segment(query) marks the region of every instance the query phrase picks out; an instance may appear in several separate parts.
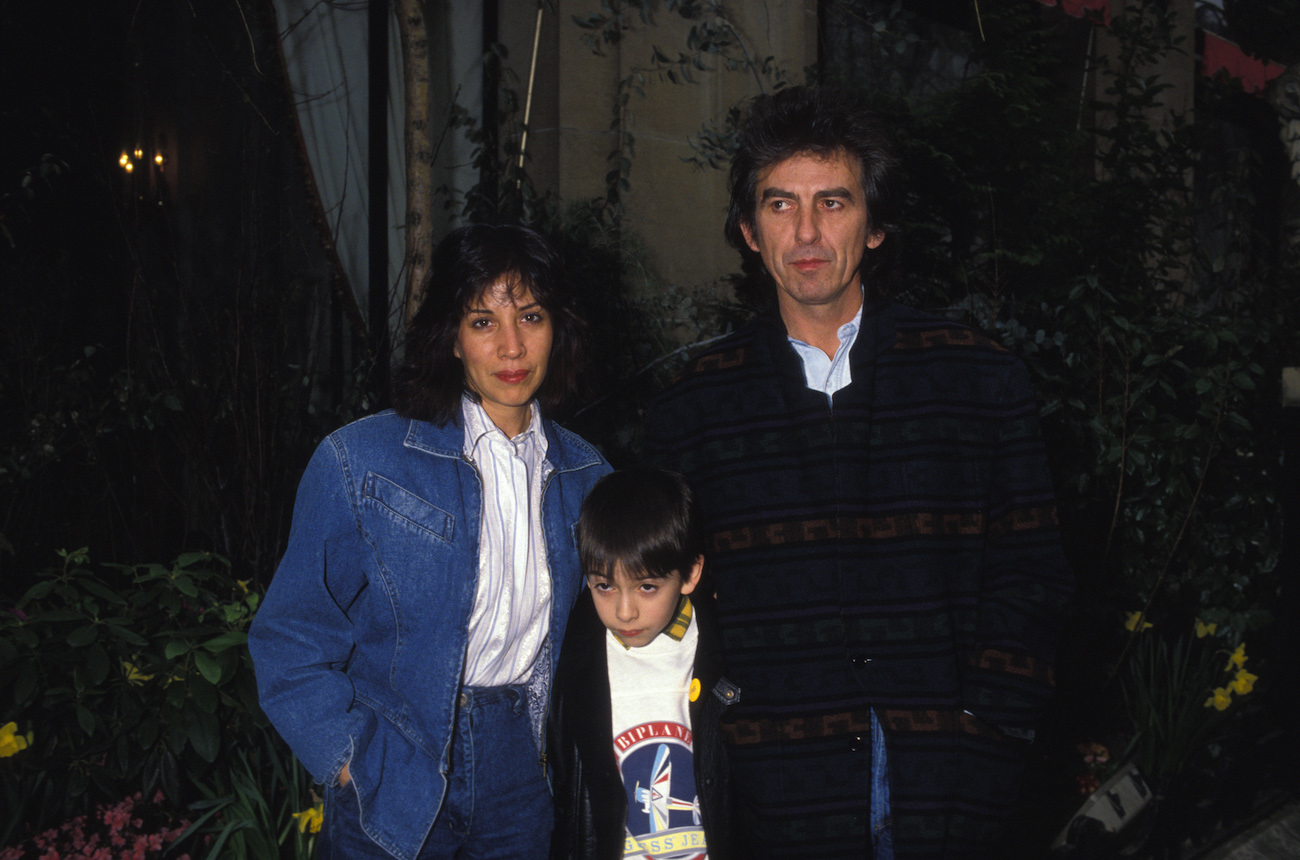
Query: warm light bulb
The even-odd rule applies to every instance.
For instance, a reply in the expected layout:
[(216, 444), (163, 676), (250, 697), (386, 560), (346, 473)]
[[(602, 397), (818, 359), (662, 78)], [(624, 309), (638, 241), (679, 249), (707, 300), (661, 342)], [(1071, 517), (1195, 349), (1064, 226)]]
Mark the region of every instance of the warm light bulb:
[(159, 153), (155, 155), (154, 161), (157, 165), (161, 166), (163, 163), (163, 154)]
[(134, 164), (128, 161), (124, 166), (125, 170), (129, 173), (133, 171), (134, 168)]
[(135, 157), (137, 160), (143, 158), (143, 152), (141, 149), (137, 148), (134, 152)]
[(126, 152), (123, 152), (119, 159), (119, 164), (125, 168), (129, 163), (129, 157)]

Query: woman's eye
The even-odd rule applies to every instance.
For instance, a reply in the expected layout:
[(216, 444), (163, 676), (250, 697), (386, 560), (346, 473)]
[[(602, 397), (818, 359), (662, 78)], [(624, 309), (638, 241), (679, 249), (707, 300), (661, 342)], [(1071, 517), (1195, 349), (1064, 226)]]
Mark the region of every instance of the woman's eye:
[(538, 312), (530, 312), (525, 314), (523, 318), (525, 322), (536, 323), (543, 321), (544, 318), (542, 314)]

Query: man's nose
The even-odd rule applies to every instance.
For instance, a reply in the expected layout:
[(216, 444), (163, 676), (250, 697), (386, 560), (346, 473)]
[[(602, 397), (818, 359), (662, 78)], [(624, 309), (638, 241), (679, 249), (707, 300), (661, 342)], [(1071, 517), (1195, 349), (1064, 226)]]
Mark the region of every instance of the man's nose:
[(629, 622), (635, 619), (638, 614), (636, 607), (635, 602), (630, 595), (619, 596), (616, 609), (617, 617), (622, 621)]
[(820, 231), (816, 210), (807, 207), (800, 209), (796, 226), (796, 239), (802, 244), (813, 244), (819, 239)]

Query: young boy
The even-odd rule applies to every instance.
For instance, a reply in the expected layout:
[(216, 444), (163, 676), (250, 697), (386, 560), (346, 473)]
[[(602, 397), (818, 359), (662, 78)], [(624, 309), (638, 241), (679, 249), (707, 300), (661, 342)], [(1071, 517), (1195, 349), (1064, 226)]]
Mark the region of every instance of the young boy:
[(718, 722), (723, 710), (739, 698), (739, 691), (721, 676), (720, 647), (709, 600), (699, 587), (704, 559), (697, 547), (692, 526), (693, 494), (680, 474), (637, 468), (610, 474), (598, 481), (582, 504), (577, 533), (580, 562), (587, 584), (570, 617), (553, 683), (548, 745), (557, 815), (551, 853), (555, 860), (640, 858), (725, 860), (729, 856), (727, 771)]

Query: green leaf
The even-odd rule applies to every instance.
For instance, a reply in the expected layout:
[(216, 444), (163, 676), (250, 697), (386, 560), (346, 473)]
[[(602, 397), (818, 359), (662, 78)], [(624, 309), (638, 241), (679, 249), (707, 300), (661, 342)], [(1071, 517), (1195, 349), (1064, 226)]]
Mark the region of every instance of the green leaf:
[(76, 706), (76, 715), (77, 721), (83, 732), (88, 735), (93, 735), (96, 724), (96, 717), (91, 711), (82, 705)]
[(204, 760), (213, 763), (219, 750), (220, 742), (220, 730), (219, 723), (215, 716), (194, 708), (190, 708), (185, 711), (188, 723), (188, 739), (197, 754)]
[(86, 673), (92, 685), (98, 686), (104, 683), (109, 674), (110, 662), (107, 653), (103, 647), (96, 643), (89, 648), (86, 663)]
[(93, 580), (87, 579), (82, 581), (82, 587), (104, 600), (116, 605), (122, 605), (127, 602), (119, 593)]
[(215, 713), (220, 702), (220, 696), (216, 687), (201, 678), (191, 679), (188, 686), (190, 698), (194, 705), (208, 713)]
[(38, 668), (33, 660), (21, 665), (18, 676), (14, 683), (13, 690), (13, 700), (15, 705), (20, 708), (29, 703), (37, 687), (39, 676)]
[(240, 631), (229, 631), (206, 641), (202, 643), (202, 647), (213, 653), (219, 653), (233, 647), (244, 646), (247, 642), (247, 633)]
[(221, 681), (222, 669), (220, 661), (210, 653), (196, 649), (194, 655), (196, 664), (201, 674), (209, 683), (216, 685)]
[(156, 742), (158, 738), (160, 730), (160, 722), (155, 716), (151, 715), (142, 720), (136, 732), (136, 738), (139, 745), (142, 749), (147, 749), (152, 747)]
[(98, 634), (97, 625), (93, 624), (89, 624), (74, 630), (67, 638), (67, 644), (75, 648), (85, 647), (96, 640)]
[(169, 660), (174, 660), (180, 656), (189, 652), (191, 647), (189, 643), (183, 640), (171, 640), (164, 646), (164, 656)]
[(177, 577), (174, 581), (175, 588), (187, 597), (196, 598), (199, 593), (198, 588), (190, 577), (186, 575), (182, 575)]
[(179, 555), (176, 561), (176, 567), (181, 568), (189, 568), (200, 562), (205, 562), (213, 559), (213, 554), (208, 552), (190, 552)]
[(11, 642), (9, 638), (0, 638), (0, 667), (5, 667), (12, 663), (17, 662), (19, 655), (18, 648)]
[(50, 580), (44, 580), (35, 584), (23, 595), (18, 604), (19, 607), (23, 607), (30, 602), (42, 600), (48, 595), (55, 585), (54, 581)]
[(105, 626), (111, 634), (129, 644), (136, 647), (145, 647), (149, 645), (149, 640), (122, 625), (111, 622), (106, 622)]

